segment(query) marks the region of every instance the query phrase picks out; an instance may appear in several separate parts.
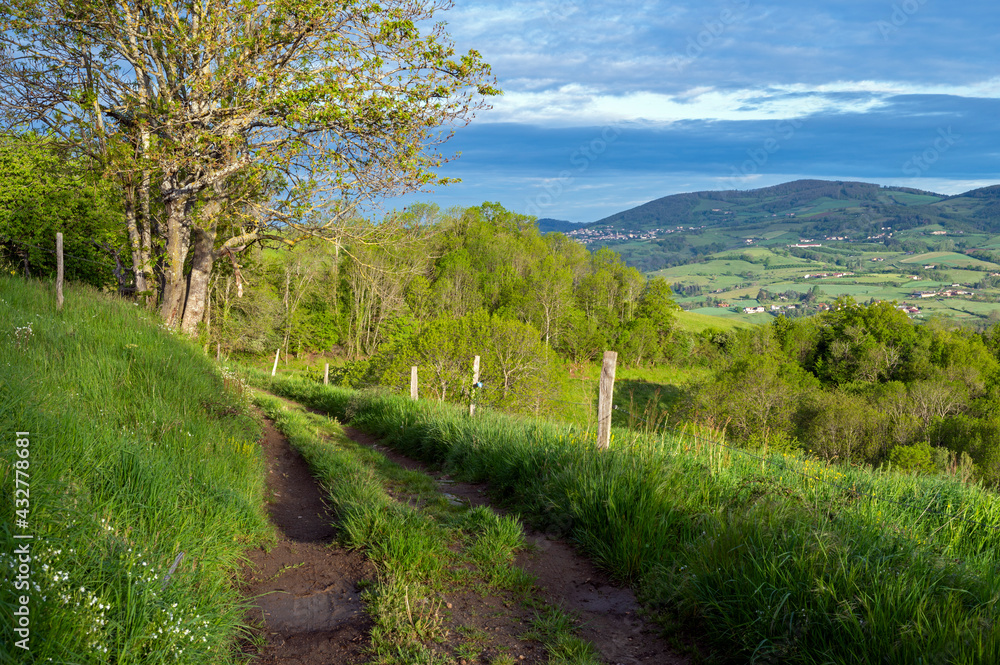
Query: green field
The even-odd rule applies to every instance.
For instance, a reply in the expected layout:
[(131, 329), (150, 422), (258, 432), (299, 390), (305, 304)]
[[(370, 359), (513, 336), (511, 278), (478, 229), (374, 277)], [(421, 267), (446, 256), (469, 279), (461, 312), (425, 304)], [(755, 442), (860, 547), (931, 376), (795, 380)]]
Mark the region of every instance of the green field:
[[(760, 291), (808, 290), (820, 282), (826, 304), (843, 295), (902, 301), (910, 295), (908, 283), (880, 289), (857, 289), (852, 286), (916, 278), (942, 285), (962, 284), (988, 301), (1000, 301), (1000, 285), (983, 282), (992, 272), (1000, 273), (1000, 223), (995, 204), (1000, 188), (987, 188), (952, 198), (918, 190), (853, 182), (804, 180), (756, 190), (721, 192), (700, 192), (665, 197), (595, 222), (593, 226), (622, 232), (670, 228), (672, 233), (646, 240), (626, 242), (587, 240), (591, 247), (602, 243), (619, 252), (628, 263), (680, 287), (702, 287), (700, 298), (686, 289), (682, 304), (705, 314), (705, 296), (725, 301), (752, 298)], [(806, 280), (805, 274), (851, 272), (856, 280), (834, 282)], [(959, 317), (954, 307), (930, 306), (943, 315)]]
[(720, 316), (714, 313), (710, 314), (699, 311), (683, 311), (677, 313), (676, 318), (677, 324), (680, 329), (697, 334), (709, 329), (728, 330), (746, 325), (745, 323), (730, 317)]
[(1000, 265), (993, 263), (984, 261), (961, 254), (957, 254), (953, 252), (930, 252), (916, 256), (909, 257), (900, 260), (900, 263), (909, 264), (942, 264), (954, 267), (972, 267), (987, 268), (991, 270), (1000, 270)]
[[(701, 293), (677, 295), (677, 302), (694, 313), (726, 320), (737, 320), (749, 323), (763, 323), (773, 319), (772, 314), (742, 314), (742, 308), (760, 305), (783, 304), (790, 301), (772, 300), (758, 303), (756, 299), (761, 289), (775, 295), (791, 292), (803, 294), (814, 288), (819, 288), (818, 302), (831, 303), (839, 297), (848, 296), (860, 302), (871, 300), (904, 303), (921, 307), (921, 318), (939, 316), (965, 323), (993, 321), (1000, 315), (1000, 283), (982, 288), (977, 286), (992, 273), (1000, 271), (1000, 265), (958, 252), (938, 251), (917, 253), (891, 252), (858, 252), (855, 256), (848, 253), (852, 246), (841, 243), (842, 247), (825, 248), (836, 254), (824, 254), (824, 260), (789, 255), (780, 249), (754, 246), (717, 253), (702, 261), (656, 271), (650, 274), (678, 287), (701, 287)], [(948, 290), (954, 287), (976, 294), (977, 302), (970, 296), (960, 296), (922, 299), (914, 296), (915, 292)], [(739, 308), (738, 312), (705, 305), (706, 296)], [(978, 240), (992, 242), (997, 238), (983, 235)], [(841, 272), (853, 273), (839, 278), (832, 276)], [(815, 277), (825, 272), (830, 277)]]

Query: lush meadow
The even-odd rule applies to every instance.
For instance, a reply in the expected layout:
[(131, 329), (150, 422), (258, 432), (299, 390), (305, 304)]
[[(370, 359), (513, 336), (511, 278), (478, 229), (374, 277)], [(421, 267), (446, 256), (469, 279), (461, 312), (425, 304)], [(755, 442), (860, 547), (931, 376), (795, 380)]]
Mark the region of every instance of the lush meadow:
[(616, 577), (634, 584), (662, 625), (673, 630), (692, 628), (709, 636), (715, 649), (738, 662), (825, 663), (992, 663), (1000, 659), (998, 554), (1000, 543), (1000, 502), (991, 492), (947, 478), (827, 465), (806, 456), (765, 450), (756, 455), (722, 445), (711, 437), (615, 429), (610, 451), (595, 451), (589, 432), (577, 426), (513, 417), (487, 410), (471, 420), (456, 406), (370, 392), (360, 392), (258, 374), (252, 379), (275, 392), (344, 419), (379, 436), (399, 450), (471, 480), (488, 482), (495, 496), (543, 527), (569, 536)]
[[(0, 663), (238, 663), (235, 647), (243, 629), (242, 601), (234, 584), (243, 550), (271, 536), (263, 507), (263, 461), (256, 441), (260, 433), (235, 376), (222, 376), (198, 348), (161, 329), (154, 318), (131, 303), (81, 287), (68, 287), (64, 311), (56, 313), (54, 291), (42, 283), (0, 278), (0, 494), (0, 567), (3, 579), (0, 595)], [(14, 615), (26, 606), (29, 619), (27, 649), (14, 645), (25, 637), (14, 633)], [(15, 445), (15, 432), (28, 432), (27, 445)], [(15, 504), (15, 489), (26, 489), (25, 502)], [(30, 562), (14, 551), (28, 543)]]

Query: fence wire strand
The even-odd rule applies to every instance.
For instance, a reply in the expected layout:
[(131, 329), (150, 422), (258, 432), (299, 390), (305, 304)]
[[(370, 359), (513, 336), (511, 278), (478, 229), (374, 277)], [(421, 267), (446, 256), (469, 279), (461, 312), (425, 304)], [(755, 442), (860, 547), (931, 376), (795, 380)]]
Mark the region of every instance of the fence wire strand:
[[(918, 520), (928, 513), (993, 531), (1000, 530), (1000, 524), (990, 524), (963, 516), (961, 512), (950, 512), (932, 508), (932, 503), (922, 506), (913, 502), (899, 500), (879, 495), (854, 485), (849, 486), (843, 483), (830, 480), (793, 467), (784, 459), (777, 460), (713, 439), (679, 429), (670, 425), (658, 424), (646, 417), (638, 415), (619, 405), (612, 403), (612, 411), (603, 419), (598, 422), (611, 418), (616, 411), (648, 425), (651, 429), (691, 439), (736, 453), (773, 467), (780, 471), (802, 476), (806, 480), (822, 483), (857, 497), (864, 497), (874, 502), (882, 502), (895, 505), (908, 510), (919, 511)], [(544, 402), (595, 408), (592, 403), (543, 398)], [(374, 383), (361, 386), (354, 386), (354, 390), (367, 389), (385, 389), (384, 385)], [(938, 492), (934, 497), (935, 502), (942, 495)], [(857, 469), (852, 465), (846, 465), (852, 469)]]
[[(954, 512), (932, 508), (933, 502), (940, 499), (941, 494), (939, 491), (926, 506), (910, 501), (905, 501), (880, 495), (859, 487), (855, 484), (850, 486), (791, 466), (787, 460), (768, 457), (713, 439), (679, 429), (661, 422), (658, 424), (646, 417), (638, 415), (617, 404), (612, 404), (612, 410), (597, 422), (598, 427), (606, 420), (610, 419), (615, 411), (646, 424), (654, 431), (668, 432), (742, 455), (781, 471), (800, 476), (811, 482), (822, 483), (855, 497), (864, 497), (873, 502), (882, 502), (919, 512), (918, 520), (929, 514), (935, 515), (994, 531), (1000, 530), (1000, 524), (992, 524), (966, 517), (960, 512)], [(542, 402), (584, 407), (595, 408), (594, 403), (569, 401), (552, 398), (541, 398)], [(377, 384), (369, 384), (363, 387), (355, 386), (355, 389), (377, 388), (384, 387)], [(850, 469), (858, 469), (852, 465), (845, 465)]]

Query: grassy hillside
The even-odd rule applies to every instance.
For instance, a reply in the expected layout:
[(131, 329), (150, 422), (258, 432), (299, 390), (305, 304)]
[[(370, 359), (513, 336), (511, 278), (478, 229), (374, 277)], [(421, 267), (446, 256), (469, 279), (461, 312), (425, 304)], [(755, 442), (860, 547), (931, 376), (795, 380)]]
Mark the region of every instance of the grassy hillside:
[(408, 455), (439, 465), (465, 479), (488, 482), (495, 495), (545, 528), (572, 536), (591, 556), (618, 577), (632, 582), (666, 626), (697, 625), (732, 662), (831, 663), (994, 663), (1000, 658), (1000, 581), (994, 573), (1000, 562), (1000, 501), (993, 493), (946, 479), (825, 465), (809, 458), (771, 452), (749, 455), (695, 435), (641, 435), (617, 428), (610, 451), (596, 452), (586, 430), (487, 412), (472, 420), (450, 405), (352, 391), (260, 375), (258, 379), (271, 389), (366, 429)]
[[(987, 188), (952, 197), (910, 189), (855, 182), (804, 180), (761, 189), (741, 191), (708, 191), (674, 195), (655, 200), (567, 232), (593, 249), (605, 245), (620, 253), (629, 264), (650, 272), (696, 261), (720, 252), (756, 247), (783, 249), (796, 244), (833, 246), (839, 249), (840, 258), (857, 257), (889, 248), (895, 251), (933, 251), (942, 246), (969, 248), (988, 248), (990, 236), (1000, 231), (1000, 187)], [(783, 265), (793, 261), (778, 261)]]
[[(200, 350), (160, 329), (155, 318), (133, 305), (84, 288), (68, 287), (64, 312), (56, 313), (52, 288), (17, 279), (0, 279), (0, 495), (0, 567), (5, 573), (0, 599), (0, 663), (236, 663), (233, 647), (242, 623), (241, 603), (233, 584), (242, 550), (269, 536), (269, 526), (263, 510), (263, 466), (256, 440), (260, 431), (247, 412), (247, 403), (231, 389), (238, 384), (221, 376)], [(13, 633), (15, 615), (24, 627), (22, 633)], [(29, 561), (12, 553), (27, 546)]]

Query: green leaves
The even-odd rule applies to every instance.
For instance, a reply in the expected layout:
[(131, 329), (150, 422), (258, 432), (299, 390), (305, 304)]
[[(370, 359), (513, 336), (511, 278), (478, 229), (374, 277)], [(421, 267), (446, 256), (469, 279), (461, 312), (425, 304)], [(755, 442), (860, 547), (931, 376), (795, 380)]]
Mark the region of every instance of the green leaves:
[[(417, 26), (427, 24), (443, 6), (437, 2), (398, 0), (374, 3), (363, 0), (212, 0), (182, 5), (167, 0), (64, 3), (60, 0), (14, 0), (0, 8), (0, 78), (6, 91), (0, 105), (14, 123), (45, 121), (64, 143), (91, 153), (126, 190), (137, 167), (156, 175), (162, 200), (188, 211), (210, 200), (225, 201), (230, 210), (254, 208), (251, 216), (260, 227), (288, 223), (283, 204), (293, 200), (312, 212), (345, 207), (446, 181), (433, 173), (443, 159), (438, 146), (495, 92), (495, 82), (478, 52), (469, 52), (455, 61), (453, 45), (439, 26), (423, 35)], [(340, 236), (343, 230), (325, 214), (309, 215), (302, 210), (295, 226), (302, 235)], [(168, 218), (166, 234), (186, 234), (193, 221), (189, 213)], [(249, 179), (261, 186), (245, 187)]]
[(85, 169), (86, 163), (70, 154), (60, 153), (52, 141), (37, 138), (29, 134), (0, 136), (0, 252), (7, 260), (23, 269), (25, 262), (31, 275), (37, 277), (55, 274), (55, 234), (62, 231), (65, 236), (66, 278), (86, 282), (96, 286), (116, 285), (113, 257), (95, 245), (102, 244), (119, 251), (124, 245), (121, 211), (110, 188)]

